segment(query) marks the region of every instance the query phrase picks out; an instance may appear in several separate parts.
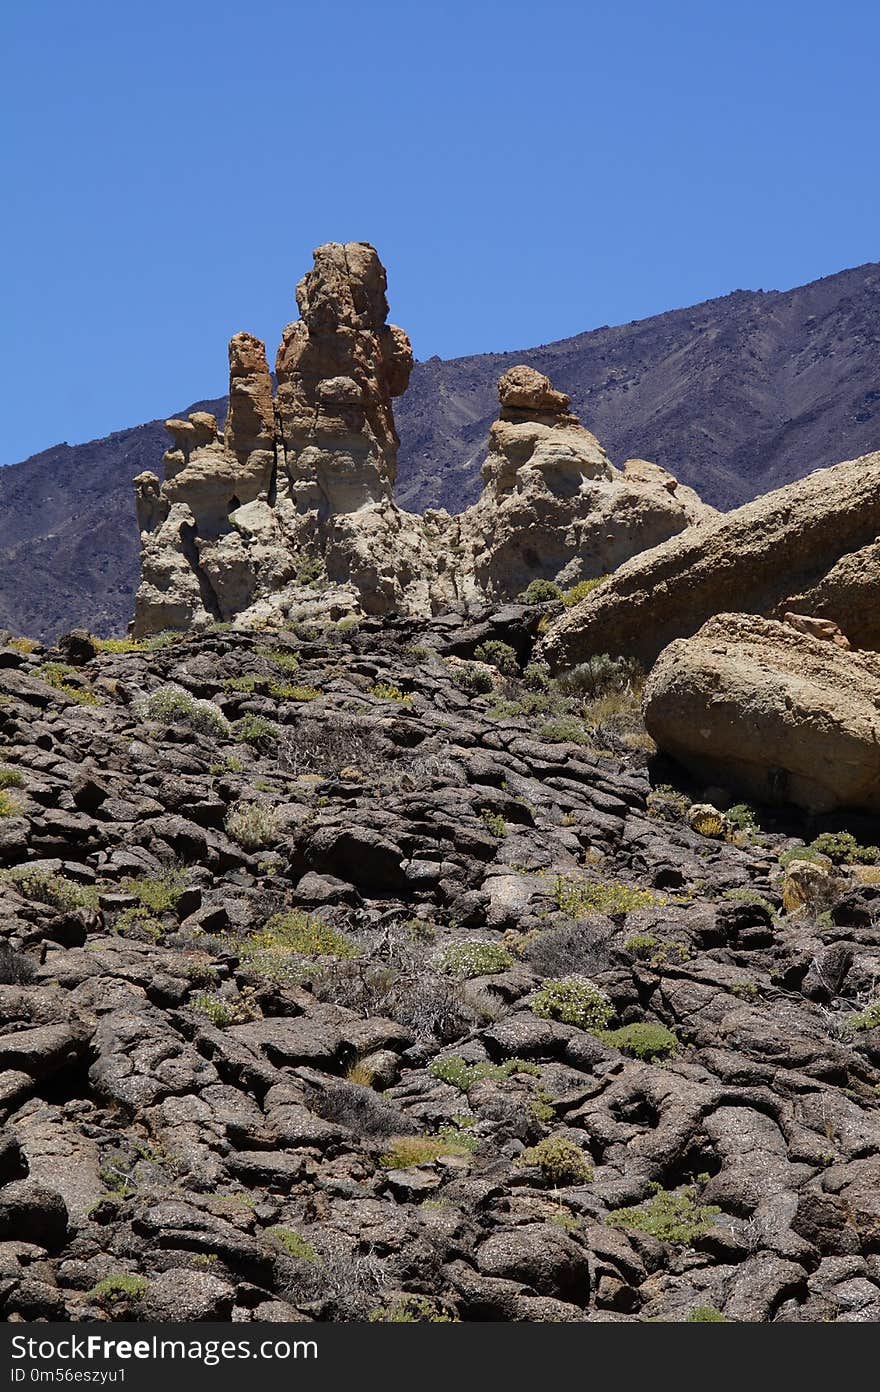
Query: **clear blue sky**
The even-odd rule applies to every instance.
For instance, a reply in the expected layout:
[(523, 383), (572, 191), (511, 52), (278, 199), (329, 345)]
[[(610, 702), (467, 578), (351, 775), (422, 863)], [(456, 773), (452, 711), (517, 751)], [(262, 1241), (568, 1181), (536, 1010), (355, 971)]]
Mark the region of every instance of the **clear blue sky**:
[(280, 329), (295, 314), (294, 287), (322, 240), (374, 241), (388, 267), (392, 318), (409, 331), (419, 358), (528, 346), (745, 288), (785, 288), (880, 256), (880, 104), (877, 93), (880, 11), (874, 0), (736, 0), (579, 0), (449, 0), (250, 0), (28, 0), (5, 9), (2, 84), (2, 383), (0, 462), (8, 463), (62, 439), (77, 443), (225, 391), (225, 340), (242, 327), (264, 336), (273, 357)]

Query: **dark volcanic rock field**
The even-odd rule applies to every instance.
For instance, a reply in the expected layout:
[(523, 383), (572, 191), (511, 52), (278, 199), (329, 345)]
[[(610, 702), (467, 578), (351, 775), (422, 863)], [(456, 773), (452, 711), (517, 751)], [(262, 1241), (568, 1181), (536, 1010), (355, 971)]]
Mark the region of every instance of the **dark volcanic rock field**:
[(782, 912), (778, 858), (793, 829), (743, 820), (737, 844), (688, 829), (688, 798), (649, 762), (648, 741), (624, 717), (551, 688), (539, 670), (487, 681), (487, 668), (461, 665), (485, 639), (508, 642), (526, 662), (540, 612), (518, 607), (476, 622), (388, 623), (312, 635), (212, 632), (133, 652), (0, 647), (0, 888), (4, 939), (0, 957), (0, 1313), (4, 1319), (384, 1319), (870, 1321), (880, 1318), (880, 1033), (869, 1010), (880, 969), (880, 888), (844, 877), (833, 904), (817, 916)]

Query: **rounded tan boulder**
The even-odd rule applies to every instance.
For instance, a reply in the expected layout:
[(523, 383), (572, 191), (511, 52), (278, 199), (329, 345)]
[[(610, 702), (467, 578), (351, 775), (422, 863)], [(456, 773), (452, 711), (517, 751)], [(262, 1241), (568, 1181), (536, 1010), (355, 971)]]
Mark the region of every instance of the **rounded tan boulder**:
[(789, 625), (745, 614), (718, 614), (691, 638), (675, 640), (660, 655), (645, 686), (644, 712), (647, 729), (660, 748), (706, 782), (718, 783), (760, 802), (796, 805), (813, 813), (838, 809), (880, 814), (880, 657), (872, 653), (847, 651), (830, 642), (804, 634)]

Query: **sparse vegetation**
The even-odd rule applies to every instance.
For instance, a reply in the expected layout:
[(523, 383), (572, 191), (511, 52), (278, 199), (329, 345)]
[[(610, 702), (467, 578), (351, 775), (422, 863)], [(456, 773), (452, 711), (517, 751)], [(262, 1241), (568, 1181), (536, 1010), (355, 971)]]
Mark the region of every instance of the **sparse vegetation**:
[(370, 688), (370, 695), (377, 699), (405, 703), (411, 701), (411, 695), (404, 692), (396, 686), (385, 682), (375, 682)]
[(360, 950), (349, 938), (332, 927), (296, 909), (270, 918), (262, 929), (247, 939), (240, 947), (241, 956), (252, 969), (270, 978), (285, 979), (291, 976), (292, 958), (323, 958), (350, 959), (358, 956)]
[(266, 1229), (266, 1234), (283, 1249), (288, 1256), (298, 1260), (313, 1262), (317, 1261), (317, 1252), (313, 1245), (301, 1236), (296, 1230), (283, 1226), (276, 1226)]
[(562, 589), (552, 581), (541, 579), (535, 579), (529, 583), (523, 591), (517, 596), (518, 602), (526, 604), (542, 604), (560, 600), (562, 596)]
[(428, 1297), (410, 1294), (401, 1296), (371, 1310), (368, 1316), (369, 1322), (391, 1322), (410, 1323), (429, 1322), (438, 1323), (457, 1322), (457, 1317), (448, 1311), (438, 1302)]
[(543, 1139), (534, 1146), (523, 1151), (518, 1162), (521, 1166), (534, 1166), (540, 1169), (544, 1181), (555, 1186), (588, 1183), (593, 1179), (593, 1167), (588, 1158), (576, 1143), (562, 1136), (551, 1136)]
[(276, 723), (258, 715), (248, 714), (235, 721), (232, 727), (232, 736), (238, 742), (247, 744), (258, 750), (271, 750), (277, 745), (280, 735), (280, 728)]
[(826, 856), (834, 865), (866, 864), (873, 865), (880, 861), (880, 849), (875, 845), (863, 845), (850, 833), (845, 831), (836, 833), (824, 833), (815, 838), (810, 845), (810, 849), (820, 855)]
[(9, 767), (0, 767), (0, 790), (22, 787), (24, 779), (22, 772), (17, 769)]
[(490, 673), (476, 663), (464, 662), (454, 668), (453, 673), (453, 679), (456, 685), (464, 692), (471, 695), (487, 694), (493, 690), (493, 681)]
[(686, 1322), (729, 1322), (726, 1317), (715, 1307), (711, 1305), (700, 1305), (692, 1308), (688, 1314)]
[(847, 1021), (847, 1028), (852, 1032), (863, 1032), (880, 1028), (880, 1000), (873, 1002), (860, 1012), (849, 1017)]
[(228, 814), (225, 825), (228, 835), (246, 850), (253, 851), (267, 847), (279, 838), (279, 820), (277, 810), (262, 803), (240, 802)]
[(603, 576), (582, 580), (564, 592), (562, 597), (564, 604), (568, 607), (572, 607), (587, 598), (604, 580), (609, 579), (608, 574)]
[(539, 1017), (552, 1019), (593, 1032), (603, 1030), (613, 1015), (613, 1007), (607, 995), (591, 979), (578, 975), (571, 975), (566, 977), (546, 981), (532, 1001), (532, 1010)]
[(148, 1290), (148, 1281), (144, 1278), (133, 1274), (117, 1273), (108, 1276), (97, 1283), (89, 1293), (90, 1297), (102, 1304), (112, 1306), (134, 1302), (142, 1298)]
[(53, 873), (41, 868), (24, 864), (0, 871), (0, 878), (14, 885), (23, 896), (33, 901), (46, 904), (59, 911), (69, 912), (82, 908), (96, 908), (98, 904), (98, 890), (93, 886), (82, 885), (62, 875)]
[(474, 651), (474, 658), (478, 661), (494, 667), (503, 675), (515, 677), (520, 674), (520, 666), (515, 649), (509, 644), (500, 640), (493, 639), (480, 644)]
[(379, 1162), (388, 1169), (403, 1169), (415, 1166), (432, 1163), (443, 1156), (469, 1154), (474, 1147), (464, 1137), (447, 1132), (437, 1136), (400, 1136), (393, 1139)]
[(448, 975), (463, 979), (495, 974), (506, 971), (513, 966), (513, 958), (507, 949), (497, 943), (484, 941), (465, 941), (448, 945), (438, 954), (437, 963), (440, 970)]
[(510, 1058), (500, 1065), (487, 1062), (468, 1064), (459, 1056), (454, 1055), (433, 1061), (429, 1071), (433, 1076), (465, 1092), (476, 1083), (485, 1080), (500, 1081), (518, 1074), (525, 1074), (539, 1076), (540, 1070), (537, 1064), (517, 1057)]
[(626, 914), (642, 908), (661, 907), (666, 903), (665, 897), (652, 891), (616, 882), (586, 881), (560, 875), (556, 877), (554, 895), (558, 909), (574, 918), (581, 918), (593, 914)]
[(218, 1028), (224, 1028), (232, 1022), (233, 1016), (227, 1003), (215, 993), (203, 992), (196, 996), (193, 1003), (194, 1008), (207, 1017), (210, 1022)]
[(96, 706), (101, 704), (99, 698), (91, 691), (76, 684), (77, 674), (75, 669), (62, 662), (47, 662), (37, 668), (36, 675), (48, 685), (71, 701), (81, 705)]
[(655, 1184), (653, 1197), (642, 1204), (620, 1208), (609, 1215), (606, 1221), (609, 1225), (645, 1233), (660, 1241), (680, 1246), (690, 1246), (709, 1231), (721, 1210), (715, 1205), (702, 1205), (699, 1201), (699, 1189), (695, 1186), (688, 1186), (676, 1191), (668, 1191)]
[(623, 1052), (644, 1061), (659, 1061), (671, 1058), (676, 1054), (678, 1047), (678, 1040), (672, 1032), (662, 1025), (646, 1022), (636, 1022), (611, 1031), (603, 1031), (600, 1036), (602, 1041)]
[(218, 738), (227, 738), (230, 733), (229, 723), (216, 705), (209, 701), (197, 699), (180, 687), (166, 686), (156, 690), (148, 696), (139, 709), (143, 718), (166, 724), (183, 724), (197, 733)]

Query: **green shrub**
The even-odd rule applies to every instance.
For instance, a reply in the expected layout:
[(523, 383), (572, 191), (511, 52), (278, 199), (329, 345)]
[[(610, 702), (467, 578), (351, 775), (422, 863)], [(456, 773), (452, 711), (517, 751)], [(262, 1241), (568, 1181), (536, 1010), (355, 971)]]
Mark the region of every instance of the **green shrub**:
[(390, 1141), (387, 1151), (380, 1157), (380, 1163), (385, 1167), (391, 1169), (404, 1169), (413, 1166), (431, 1163), (443, 1156), (467, 1154), (473, 1149), (473, 1145), (467, 1139), (447, 1132), (438, 1136), (403, 1136), (394, 1138)]
[(12, 884), (28, 899), (48, 905), (60, 911), (69, 912), (82, 908), (97, 908), (99, 890), (92, 886), (83, 886), (61, 875), (57, 875), (42, 869), (25, 864), (0, 871), (0, 878)]
[(469, 941), (447, 945), (437, 956), (437, 966), (444, 973), (461, 979), (465, 979), (504, 972), (513, 967), (513, 959), (509, 951), (498, 943), (484, 941)]
[(862, 1032), (880, 1028), (880, 1001), (874, 1001), (861, 1012), (850, 1017), (847, 1022), (847, 1028), (852, 1032)]
[(0, 767), (0, 790), (22, 786), (24, 782), (24, 778), (22, 772), (17, 769), (9, 767)]
[(692, 1308), (688, 1314), (686, 1322), (729, 1322), (726, 1317), (716, 1307), (709, 1305), (700, 1305)]
[(378, 699), (397, 702), (410, 702), (412, 698), (409, 693), (404, 693), (401, 689), (394, 685), (383, 682), (375, 682), (370, 689), (370, 695)]
[(544, 579), (536, 579), (531, 581), (517, 597), (518, 602), (528, 604), (548, 603), (562, 598), (562, 590), (554, 582)]
[(695, 1186), (689, 1186), (677, 1191), (667, 1191), (655, 1185), (654, 1197), (642, 1204), (621, 1208), (612, 1213), (606, 1220), (609, 1225), (645, 1233), (660, 1241), (682, 1246), (691, 1246), (696, 1239), (706, 1234), (713, 1225), (713, 1219), (722, 1211), (715, 1205), (702, 1205), (698, 1202), (699, 1192)]
[(463, 663), (453, 669), (453, 679), (455, 683), (463, 692), (473, 695), (485, 694), (492, 691), (493, 683), (491, 675), (483, 668), (474, 663)]
[(545, 692), (551, 685), (551, 679), (549, 667), (544, 662), (530, 662), (523, 670), (523, 681), (530, 690), (537, 692)]
[(123, 880), (122, 887), (125, 892), (135, 896), (140, 904), (158, 915), (173, 909), (186, 887), (186, 877), (184, 871), (172, 870), (158, 876), (129, 877)]
[(785, 868), (795, 861), (803, 861), (827, 867), (829, 861), (822, 853), (817, 851), (810, 846), (803, 845), (789, 848), (779, 853), (778, 858), (780, 865)]
[(70, 678), (77, 676), (74, 668), (62, 662), (48, 662), (37, 668), (35, 675), (55, 690), (77, 704), (93, 706), (101, 705), (99, 698), (90, 691), (81, 688), (71, 683)]
[(594, 700), (610, 693), (625, 693), (639, 690), (644, 683), (644, 671), (635, 659), (623, 657), (613, 657), (606, 653), (597, 654), (559, 675), (557, 685), (562, 692)]
[(563, 593), (563, 602), (567, 607), (571, 607), (583, 601), (600, 585), (609, 578), (608, 574), (603, 576), (582, 580)]
[(274, 722), (256, 715), (248, 714), (235, 721), (232, 727), (232, 735), (237, 742), (248, 744), (256, 749), (269, 750), (277, 745), (280, 735), (279, 726)]
[(142, 640), (126, 637), (105, 639), (93, 637), (92, 641), (97, 651), (113, 654), (125, 654), (133, 652), (142, 651), (144, 647)]
[(13, 817), (20, 815), (22, 811), (22, 805), (17, 797), (6, 789), (0, 788), (0, 818)]
[(317, 1261), (317, 1254), (315, 1248), (295, 1230), (282, 1226), (275, 1226), (266, 1230), (267, 1235), (280, 1245), (289, 1257), (310, 1262)]
[(583, 881), (559, 875), (555, 883), (554, 896), (558, 908), (572, 918), (580, 918), (593, 914), (615, 915), (628, 913), (644, 908), (665, 906), (666, 898), (651, 891), (616, 882)]
[(758, 829), (754, 810), (748, 803), (738, 803), (729, 808), (726, 813), (727, 820), (732, 828), (752, 834), (756, 833)]
[(623, 949), (640, 960), (650, 958), (654, 951), (660, 945), (660, 941), (654, 934), (636, 934), (625, 941)]
[(275, 915), (268, 920), (263, 929), (251, 936), (241, 948), (241, 955), (263, 972), (267, 964), (271, 966), (271, 959), (284, 959), (293, 956), (310, 957), (354, 958), (359, 955), (359, 949), (348, 937), (331, 926), (298, 910), (293, 910)]
[(545, 1181), (554, 1185), (564, 1185), (590, 1182), (593, 1177), (593, 1168), (583, 1150), (571, 1140), (558, 1136), (552, 1136), (544, 1139), (534, 1146), (523, 1151), (518, 1160), (520, 1166), (535, 1166), (539, 1168)]
[(293, 700), (299, 702), (310, 702), (320, 697), (322, 693), (319, 689), (313, 686), (289, 686), (284, 688), (284, 694), (287, 699)]
[(875, 864), (880, 858), (880, 848), (874, 845), (861, 845), (850, 832), (840, 832), (838, 833), (823, 833), (810, 843), (810, 849), (819, 854), (827, 856), (835, 865), (860, 863), (865, 864)]
[(520, 668), (516, 652), (512, 646), (500, 640), (491, 639), (484, 642), (477, 647), (474, 652), (474, 659), (494, 667), (504, 675), (513, 676), (519, 676)]
[(505, 837), (507, 833), (507, 824), (503, 816), (487, 809), (482, 812), (482, 819), (490, 833), (494, 836), (500, 839)]
[(538, 1064), (515, 1057), (511, 1058), (500, 1064), (485, 1062), (469, 1065), (459, 1056), (453, 1055), (433, 1062), (428, 1070), (432, 1076), (465, 1092), (475, 1083), (486, 1080), (501, 1081), (517, 1074), (541, 1075)]
[(295, 652), (285, 649), (273, 648), (275, 649), (258, 649), (258, 655), (271, 662), (281, 670), (288, 673), (298, 670), (300, 664), (299, 659)]
[(142, 717), (165, 724), (181, 724), (199, 733), (220, 738), (228, 737), (230, 733), (229, 723), (216, 705), (209, 701), (197, 699), (180, 687), (166, 686), (151, 693), (139, 708)]
[(677, 1053), (678, 1041), (675, 1035), (662, 1025), (645, 1022), (637, 1022), (600, 1034), (602, 1041), (634, 1057), (644, 1061), (669, 1059)]
[(226, 1002), (214, 993), (204, 992), (196, 996), (193, 1002), (194, 1008), (207, 1017), (212, 1024), (219, 1028), (223, 1028), (231, 1023), (233, 1016)]
[(536, 1016), (555, 1020), (593, 1032), (604, 1030), (614, 1013), (612, 1004), (606, 994), (590, 979), (580, 975), (572, 975), (546, 981), (534, 998), (531, 1007)]
[(140, 1276), (123, 1273), (108, 1276), (97, 1283), (89, 1293), (90, 1297), (102, 1303), (112, 1305), (124, 1303), (140, 1299), (147, 1293), (148, 1282)]
[(240, 802), (228, 814), (225, 824), (226, 830), (230, 837), (245, 849), (250, 851), (265, 848), (278, 839), (278, 811), (263, 804)]

